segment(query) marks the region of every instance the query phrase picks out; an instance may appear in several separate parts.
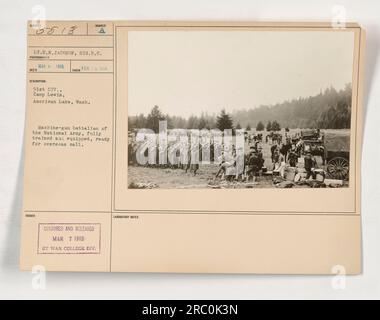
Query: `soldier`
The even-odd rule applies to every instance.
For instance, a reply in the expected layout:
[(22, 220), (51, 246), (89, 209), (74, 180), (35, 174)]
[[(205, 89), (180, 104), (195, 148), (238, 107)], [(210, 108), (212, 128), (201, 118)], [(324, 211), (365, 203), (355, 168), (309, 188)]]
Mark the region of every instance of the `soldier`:
[(131, 134), (129, 134), (128, 139), (128, 164), (133, 166), (135, 157), (134, 152), (134, 144), (132, 140), (133, 138)]
[(257, 151), (253, 150), (254, 151), (251, 151), (248, 161), (248, 166), (247, 175), (249, 180), (254, 177), (257, 177), (260, 169), (260, 162), (261, 162)]
[(236, 159), (234, 154), (229, 155), (224, 153), (224, 151), (223, 150), (222, 154), (218, 160), (219, 160), (220, 164), (219, 163), (219, 168), (214, 178), (215, 181), (217, 179), (219, 175), (223, 176), (223, 173), (226, 177), (227, 173), (227, 169), (232, 167), (235, 166), (236, 162)]
[(214, 181), (221, 173), (221, 177), (222, 177), (226, 170), (225, 169), (224, 162), (225, 164), (225, 158), (224, 153), (222, 150), (221, 156), (217, 159), (219, 163), (219, 168), (214, 178)]
[(306, 176), (306, 180), (310, 178), (311, 175), (313, 179), (316, 179), (316, 172), (315, 174), (314, 169), (316, 166), (316, 161), (314, 155), (313, 157), (311, 153), (309, 150), (304, 158), (304, 166), (307, 174)]
[(273, 164), (274, 162), (274, 155), (277, 150), (277, 144), (273, 144), (275, 145), (272, 145), (270, 151), (271, 149), (271, 158)]
[(236, 162), (235, 166), (236, 174), (235, 178), (237, 181), (242, 180), (245, 172), (245, 161), (244, 148), (241, 147), (237, 149), (236, 156)]
[(260, 171), (263, 167), (265, 161), (263, 155), (262, 151), (262, 147), (258, 147), (258, 151), (259, 165), (259, 167)]
[(296, 167), (296, 164), (298, 160), (298, 156), (295, 149), (295, 145), (292, 145), (291, 151), (290, 152), (288, 156), (289, 163), (290, 167)]
[(192, 156), (191, 147), (189, 150), (189, 160), (186, 167), (185, 172), (186, 174), (188, 171), (189, 170), (191, 174), (191, 171), (193, 171), (193, 175), (195, 176), (199, 168), (199, 162), (193, 161), (196, 163), (192, 163)]

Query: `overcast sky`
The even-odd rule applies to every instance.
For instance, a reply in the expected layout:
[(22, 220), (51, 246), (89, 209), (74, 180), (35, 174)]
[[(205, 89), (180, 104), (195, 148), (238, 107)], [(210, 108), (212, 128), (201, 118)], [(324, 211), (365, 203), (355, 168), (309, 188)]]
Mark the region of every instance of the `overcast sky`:
[(131, 116), (141, 113), (147, 114), (155, 104), (165, 113), (187, 117), (193, 114), (198, 116), (202, 112), (217, 113), (224, 107), (228, 112), (244, 108), (252, 108), (265, 104), (273, 104), (290, 99), (318, 94), (323, 89), (331, 85), (338, 89), (343, 88), (345, 84), (352, 81), (354, 33), (345, 31), (314, 31), (310, 32), (294, 31), (166, 31), (130, 31), (128, 38), (128, 111)]

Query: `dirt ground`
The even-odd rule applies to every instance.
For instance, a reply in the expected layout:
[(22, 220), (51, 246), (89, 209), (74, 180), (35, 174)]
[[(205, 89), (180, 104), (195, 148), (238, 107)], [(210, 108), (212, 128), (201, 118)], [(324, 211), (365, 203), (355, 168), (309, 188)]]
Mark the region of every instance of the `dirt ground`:
[(202, 187), (206, 188), (208, 184), (213, 178), (218, 168), (216, 165), (204, 165), (199, 169), (196, 176), (192, 173), (189, 172), (185, 173), (185, 170), (181, 169), (153, 168), (134, 166), (128, 168), (128, 181), (138, 183), (147, 183), (152, 182), (157, 184), (161, 188), (197, 188)]

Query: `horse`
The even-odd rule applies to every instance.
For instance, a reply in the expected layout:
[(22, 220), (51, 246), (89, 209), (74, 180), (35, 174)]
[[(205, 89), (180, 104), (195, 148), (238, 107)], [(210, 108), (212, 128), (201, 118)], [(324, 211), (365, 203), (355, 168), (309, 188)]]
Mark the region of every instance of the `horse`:
[(306, 146), (308, 147), (308, 151), (310, 151), (313, 156), (320, 156), (322, 159), (322, 164), (325, 165), (326, 163), (326, 149), (323, 145), (309, 144), (305, 145), (305, 142), (302, 140), (299, 141), (301, 142), (297, 144), (297, 147), (296, 152), (304, 151), (303, 152), (304, 154), (306, 150)]
[(282, 145), (279, 151), (280, 151), (280, 153), (284, 156), (285, 162), (287, 161), (287, 157), (288, 153), (292, 146), (291, 143), (288, 142), (288, 143)]

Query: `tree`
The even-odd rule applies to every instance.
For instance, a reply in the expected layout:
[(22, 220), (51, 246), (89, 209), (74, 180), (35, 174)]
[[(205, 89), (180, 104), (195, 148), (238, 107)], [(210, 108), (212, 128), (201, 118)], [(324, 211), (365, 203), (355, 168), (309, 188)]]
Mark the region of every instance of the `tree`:
[(236, 126), (236, 129), (242, 129), (241, 125), (240, 124), (239, 122)]
[[(234, 111), (231, 115), (234, 119), (234, 123), (240, 123), (244, 128), (249, 123), (254, 124), (255, 128), (259, 119), (266, 125), (268, 121), (276, 120), (284, 128), (327, 128), (349, 128), (351, 123), (346, 121), (351, 110), (352, 90), (352, 86), (349, 82), (343, 89), (338, 90), (331, 87), (321, 89), (317, 91), (315, 95), (300, 97), (270, 105), (263, 105), (248, 109), (242, 109)], [(339, 118), (331, 121), (327, 114), (331, 116)], [(329, 111), (330, 107), (335, 108), (335, 112)], [(338, 103), (340, 104), (338, 111)]]
[(251, 127), (250, 124), (247, 124), (246, 129), (247, 132), (251, 131)]
[(259, 121), (256, 127), (256, 130), (259, 131), (263, 131), (265, 127), (263, 123), (260, 121)]
[(207, 125), (208, 125), (206, 120), (202, 115), (200, 119), (199, 118), (198, 129), (202, 130), (203, 129), (207, 129)]
[(147, 120), (145, 116), (143, 115), (145, 114), (139, 114), (136, 119), (136, 128), (140, 129), (142, 128), (146, 128), (147, 122)]
[(136, 118), (134, 117), (128, 117), (128, 130), (130, 131), (136, 128)]
[(217, 117), (217, 121), (216, 126), (219, 130), (223, 131), (226, 129), (233, 129), (233, 121), (230, 115), (228, 115), (224, 109), (220, 112), (222, 113)]
[(279, 131), (281, 130), (281, 126), (280, 125), (277, 121), (273, 121), (272, 124), (272, 131)]
[(128, 130), (141, 129), (146, 128), (146, 119), (144, 115), (142, 114), (140, 114), (136, 116), (129, 116), (128, 119)]
[(266, 129), (266, 131), (272, 131), (272, 124), (270, 120), (267, 124)]
[(150, 113), (147, 117), (146, 126), (148, 129), (152, 129), (154, 132), (158, 133), (159, 131), (159, 121), (165, 120), (165, 118), (164, 114), (160, 111), (158, 106), (156, 104), (152, 109)]
[(192, 116), (189, 117), (187, 124), (187, 129), (198, 129), (199, 127), (199, 121), (198, 117), (192, 115)]

